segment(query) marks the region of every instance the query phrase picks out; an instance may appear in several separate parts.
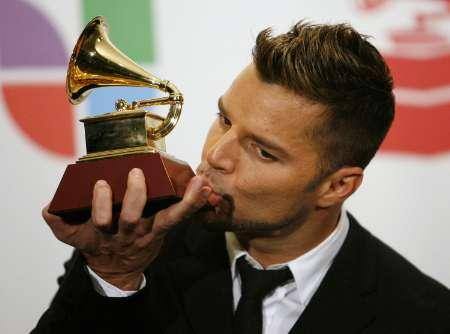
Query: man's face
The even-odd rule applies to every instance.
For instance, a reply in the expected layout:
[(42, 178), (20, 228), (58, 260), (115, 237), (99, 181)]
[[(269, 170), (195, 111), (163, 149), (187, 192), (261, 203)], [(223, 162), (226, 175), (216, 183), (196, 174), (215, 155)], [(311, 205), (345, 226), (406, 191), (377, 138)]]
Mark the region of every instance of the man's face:
[(264, 83), (259, 78), (254, 66), (250, 65), (240, 74), (219, 101), (219, 114), (209, 131), (202, 153), (202, 160), (197, 172), (206, 178), (215, 192), (232, 199), (234, 210), (230, 213), (231, 217), (229, 229), (248, 231), (277, 231), (303, 221), (315, 206), (315, 192), (308, 187), (318, 174), (318, 156), (313, 147), (304, 137), (305, 128), (313, 125), (317, 120), (317, 115), (323, 111), (323, 107), (297, 95), (278, 85)]

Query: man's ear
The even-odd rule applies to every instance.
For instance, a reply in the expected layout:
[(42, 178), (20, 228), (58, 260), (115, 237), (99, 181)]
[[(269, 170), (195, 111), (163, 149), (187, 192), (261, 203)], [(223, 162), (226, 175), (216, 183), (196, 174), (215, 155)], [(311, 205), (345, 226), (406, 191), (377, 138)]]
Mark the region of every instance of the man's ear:
[(322, 208), (326, 208), (337, 204), (341, 204), (358, 189), (362, 182), (363, 176), (363, 169), (359, 167), (343, 167), (330, 175), (319, 185), (317, 205)]

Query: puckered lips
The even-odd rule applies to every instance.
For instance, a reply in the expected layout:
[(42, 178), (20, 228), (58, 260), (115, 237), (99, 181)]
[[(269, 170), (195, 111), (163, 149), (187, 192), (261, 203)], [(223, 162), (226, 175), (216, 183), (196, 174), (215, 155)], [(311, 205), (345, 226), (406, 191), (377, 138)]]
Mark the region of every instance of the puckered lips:
[[(234, 201), (231, 195), (221, 192), (217, 188), (210, 180), (209, 178), (204, 175), (200, 175), (206, 182), (205, 187), (210, 187), (212, 191), (211, 192), (208, 198), (208, 203), (198, 212), (208, 213), (208, 217), (209, 216), (213, 215), (215, 220), (219, 219), (219, 220), (223, 219), (226, 220), (230, 219), (234, 211)], [(213, 218), (212, 216), (208, 218)]]

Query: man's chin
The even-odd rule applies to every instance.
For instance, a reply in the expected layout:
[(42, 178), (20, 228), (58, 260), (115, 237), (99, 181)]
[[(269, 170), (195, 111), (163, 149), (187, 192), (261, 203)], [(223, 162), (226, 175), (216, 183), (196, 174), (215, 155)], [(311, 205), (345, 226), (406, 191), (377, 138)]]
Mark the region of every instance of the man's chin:
[(292, 221), (288, 220), (280, 222), (268, 222), (244, 220), (238, 219), (232, 216), (226, 216), (219, 214), (213, 208), (208, 210), (202, 210), (198, 217), (205, 229), (212, 232), (233, 232), (238, 235), (248, 238), (263, 237), (268, 237), (283, 234), (283, 231), (294, 225)]
[(279, 221), (265, 221), (242, 219), (234, 216), (234, 210), (230, 211), (224, 211), (217, 207), (210, 207), (202, 209), (198, 217), (205, 229), (214, 232), (233, 232), (242, 237), (249, 239), (259, 237), (273, 237), (287, 235), (300, 226), (305, 221), (309, 214), (309, 210), (300, 210), (295, 216), (289, 217)]
[(265, 221), (246, 219), (241, 219), (236, 216), (235, 204), (232, 196), (227, 194), (223, 194), (219, 202), (214, 206), (209, 204), (202, 208), (196, 215), (196, 220), (201, 221), (206, 230), (218, 232), (233, 232), (247, 238), (278, 236), (288, 234), (306, 219), (310, 211), (305, 208), (300, 208), (298, 212), (291, 217), (287, 217), (279, 221)]
[(222, 211), (221, 211), (216, 207), (211, 206), (207, 206), (203, 208), (203, 209), (196, 213), (196, 220), (202, 223), (205, 229), (216, 232), (222, 232), (233, 231), (233, 222), (232, 213), (226, 214)]

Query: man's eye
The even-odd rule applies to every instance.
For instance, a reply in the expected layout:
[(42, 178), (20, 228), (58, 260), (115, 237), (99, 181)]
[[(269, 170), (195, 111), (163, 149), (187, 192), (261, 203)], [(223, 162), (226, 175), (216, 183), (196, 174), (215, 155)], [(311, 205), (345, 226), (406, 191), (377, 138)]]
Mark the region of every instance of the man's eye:
[(228, 127), (232, 125), (231, 124), (230, 120), (221, 113), (220, 112), (218, 113), (217, 114), (219, 118), (220, 123), (224, 126)]
[(260, 148), (257, 148), (258, 155), (262, 158), (261, 159), (269, 161), (276, 161), (277, 159), (277, 158), (265, 150)]

